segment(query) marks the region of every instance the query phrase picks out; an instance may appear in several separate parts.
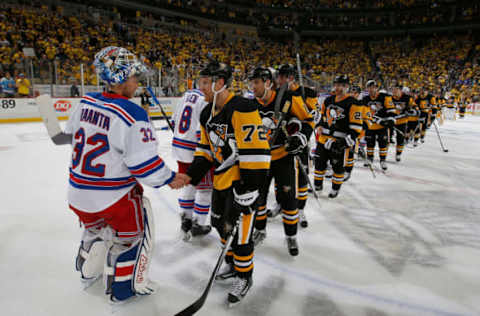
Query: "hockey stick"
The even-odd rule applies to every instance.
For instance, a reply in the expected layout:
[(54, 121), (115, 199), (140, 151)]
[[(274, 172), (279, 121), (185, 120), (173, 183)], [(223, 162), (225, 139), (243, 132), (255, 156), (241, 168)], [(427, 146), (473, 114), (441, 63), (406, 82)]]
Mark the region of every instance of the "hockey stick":
[(39, 113), (47, 130), (48, 134), (55, 145), (72, 144), (72, 136), (68, 134), (65, 134), (61, 128), (53, 106), (52, 100), (50, 96), (46, 94), (36, 97), (36, 105), (37, 103)]
[(438, 125), (437, 127), (437, 122), (435, 121), (434, 120), (433, 124), (436, 130), (437, 135), (442, 149), (444, 153), (445, 152), (446, 152), (450, 151), (445, 147), (443, 143), (440, 135)]
[(194, 315), (197, 311), (201, 309), (205, 302), (212, 286), (216, 276), (223, 262), (227, 252), (231, 245), (238, 228), (238, 221), (237, 221), (226, 241), (226, 242), (218, 259), (214, 269), (207, 284), (207, 286), (200, 297), (194, 302), (189, 306), (175, 315), (176, 316), (190, 316)]
[(399, 133), (404, 137), (405, 137), (405, 133), (398, 129), (399, 128), (394, 127), (394, 130), (398, 133)]
[(307, 180), (308, 185), (312, 191), (313, 195), (319, 206), (319, 207), (323, 207), (322, 206), (320, 202), (319, 197), (312, 184), (310, 178), (309, 178), (306, 170), (306, 166), (302, 163), (298, 156), (294, 156), (295, 158), (295, 160), (299, 167), (303, 175)]
[(277, 138), (281, 128), (280, 128), (286, 115), (286, 113), (289, 109), (290, 103), (291, 105), (290, 101), (286, 101), (280, 113), (277, 113), (277, 110), (280, 110), (280, 104), (284, 94), (288, 87), (287, 83), (283, 84), (280, 89), (276, 98), (277, 98), (275, 102), (275, 115), (278, 120), (271, 138), (268, 145), (272, 146), (275, 142), (276, 138)]
[(168, 117), (165, 112), (162, 106), (156, 97), (151, 88), (152, 87), (147, 87), (147, 90), (151, 96), (153, 100), (160, 108), (161, 112), (167, 123), (171, 131), (174, 132), (174, 130), (173, 126), (168, 118)]

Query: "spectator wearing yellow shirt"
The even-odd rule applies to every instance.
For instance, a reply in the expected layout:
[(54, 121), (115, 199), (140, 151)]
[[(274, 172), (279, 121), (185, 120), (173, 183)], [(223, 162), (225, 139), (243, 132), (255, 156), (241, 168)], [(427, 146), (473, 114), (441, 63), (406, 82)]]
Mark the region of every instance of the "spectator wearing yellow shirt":
[(30, 92), (30, 85), (31, 87), (30, 81), (26, 78), (25, 77), (23, 73), (20, 73), (17, 80), (16, 79), (16, 84), (17, 90), (19, 97), (28, 97)]

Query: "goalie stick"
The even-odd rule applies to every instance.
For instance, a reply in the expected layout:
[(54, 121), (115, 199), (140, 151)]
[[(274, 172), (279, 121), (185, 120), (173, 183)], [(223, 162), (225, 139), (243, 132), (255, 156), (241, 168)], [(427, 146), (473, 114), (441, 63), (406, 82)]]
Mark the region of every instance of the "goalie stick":
[(36, 102), (38, 109), (40, 115), (45, 126), (47, 130), (48, 134), (55, 145), (71, 144), (72, 140), (72, 135), (68, 134), (65, 134), (61, 128), (53, 106), (52, 100), (50, 96), (46, 94), (36, 97)]
[(194, 315), (197, 311), (201, 309), (205, 302), (207, 298), (216, 276), (223, 262), (227, 252), (231, 245), (238, 228), (238, 221), (237, 221), (226, 241), (226, 242), (219, 257), (205, 289), (200, 297), (194, 302), (186, 308), (175, 315), (176, 316), (190, 316)]

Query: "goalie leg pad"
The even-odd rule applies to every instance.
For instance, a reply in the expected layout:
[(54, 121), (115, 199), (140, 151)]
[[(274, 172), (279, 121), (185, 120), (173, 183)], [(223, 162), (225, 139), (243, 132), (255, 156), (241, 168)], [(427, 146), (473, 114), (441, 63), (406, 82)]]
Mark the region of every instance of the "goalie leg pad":
[(154, 247), (154, 233), (155, 231), (153, 217), (153, 213), (148, 198), (142, 197), (144, 217), (144, 232), (133, 241), (129, 240), (121, 240), (121, 238), (116, 238), (112, 246), (109, 251), (106, 263), (106, 293), (111, 295), (111, 301), (123, 301), (136, 295), (146, 295), (154, 293), (155, 289), (152, 282), (148, 278), (149, 267)]
[(87, 281), (93, 281), (102, 275), (107, 248), (103, 239), (103, 229), (94, 228), (96, 229), (85, 229), (76, 259), (76, 270), (80, 272), (82, 280)]

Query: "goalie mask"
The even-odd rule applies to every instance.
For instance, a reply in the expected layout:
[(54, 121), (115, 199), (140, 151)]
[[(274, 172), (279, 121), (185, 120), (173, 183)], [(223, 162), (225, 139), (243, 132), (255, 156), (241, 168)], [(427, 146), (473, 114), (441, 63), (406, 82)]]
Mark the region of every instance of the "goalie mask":
[(110, 46), (103, 49), (95, 55), (94, 66), (101, 79), (110, 85), (116, 85), (121, 84), (128, 80), (131, 77), (135, 75), (140, 77), (147, 73), (147, 67), (140, 61), (139, 61), (135, 55), (126, 49), (121, 47)]

